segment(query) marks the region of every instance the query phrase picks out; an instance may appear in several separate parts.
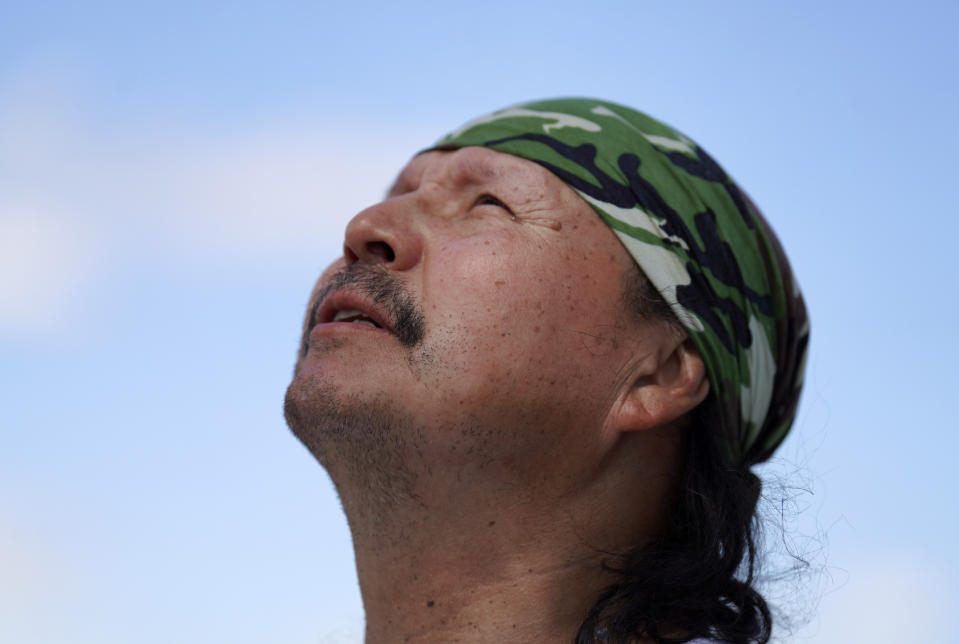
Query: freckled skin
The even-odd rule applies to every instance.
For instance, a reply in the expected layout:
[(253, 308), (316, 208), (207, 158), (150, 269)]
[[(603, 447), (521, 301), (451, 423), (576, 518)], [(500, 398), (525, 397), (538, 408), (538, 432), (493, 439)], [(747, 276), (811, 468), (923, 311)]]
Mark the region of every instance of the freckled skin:
[[(589, 206), (561, 181), (540, 166), (518, 158), (475, 147), (452, 152), (432, 152), (414, 158), (402, 173), (398, 187), (385, 201), (358, 214), (347, 228), (348, 257), (336, 262), (318, 282), (349, 261), (381, 261), (378, 257), (364, 255), (367, 243), (383, 238), (396, 252), (396, 261), (387, 263), (425, 310), (426, 338), (422, 351), (434, 357), (427, 372), (393, 367), (404, 350), (390, 337), (344, 336), (336, 351), (306, 355), (293, 390), (309, 395), (300, 385), (332, 380), (343, 395), (370, 396), (382, 391), (406, 411), (425, 417), (431, 442), (422, 448), (444, 455), (467, 414), (471, 425), (487, 427), (501, 449), (488, 455), (493, 462), (508, 456), (514, 464), (557, 459), (573, 462), (581, 458), (581, 436), (563, 435), (561, 427), (573, 427), (600, 418), (620, 383), (610, 379), (630, 356), (595, 351), (595, 346), (624, 334), (620, 293), (624, 274), (633, 261)], [(525, 446), (522, 439), (545, 427), (556, 433), (550, 447), (538, 440)], [(512, 211), (490, 204), (475, 205), (479, 196), (492, 193)], [(468, 401), (438, 409), (437, 400)], [(524, 468), (513, 465), (514, 474), (521, 476)], [(543, 219), (562, 225), (541, 225)]]
[[(626, 449), (644, 440), (674, 440), (657, 437), (624, 440), (607, 426), (622, 394), (634, 386), (637, 370), (664, 340), (661, 328), (644, 326), (624, 313), (622, 288), (633, 260), (596, 213), (568, 186), (537, 164), (480, 147), (418, 155), (406, 166), (386, 200), (359, 213), (347, 227), (344, 254), (320, 276), (307, 310), (335, 272), (352, 263), (382, 264), (424, 312), (423, 342), (409, 348), (389, 334), (367, 329), (328, 330), (313, 335), (288, 391), (287, 406), (308, 422), (292, 429), (325, 465), (338, 490), (352, 530), (367, 619), (367, 642), (455, 641), (468, 630), (478, 634), (462, 641), (502, 641), (496, 628), (521, 630), (522, 641), (551, 641), (558, 633), (568, 640), (590, 597), (608, 582), (592, 543), (614, 549), (622, 534), (633, 538), (659, 517), (655, 503), (648, 512), (626, 496), (641, 476), (657, 478), (649, 498), (661, 498), (671, 459), (657, 455), (648, 475)], [(388, 431), (371, 444), (327, 436), (322, 414), (341, 407), (373, 424), (382, 418)], [(400, 466), (402, 490), (371, 496), (363, 468)], [(509, 592), (509, 606), (494, 614), (477, 613), (469, 607)], [(606, 490), (624, 488), (622, 506), (613, 504)], [(621, 457), (627, 474), (605, 472)], [(595, 518), (608, 503), (609, 526)]]

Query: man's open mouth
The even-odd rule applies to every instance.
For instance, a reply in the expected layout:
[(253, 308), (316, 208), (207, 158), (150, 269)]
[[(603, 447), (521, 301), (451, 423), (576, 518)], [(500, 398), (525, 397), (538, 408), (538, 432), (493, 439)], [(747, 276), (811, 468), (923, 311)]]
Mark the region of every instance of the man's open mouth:
[[(329, 283), (319, 293), (308, 321), (309, 332), (317, 325), (340, 322), (360, 324), (382, 330), (395, 335), (404, 346), (412, 347), (422, 341), (424, 333), (423, 315), (413, 296), (405, 290), (401, 281), (383, 267), (356, 263), (333, 275)], [(308, 338), (303, 342), (304, 356), (308, 348)]]
[(383, 328), (383, 327), (361, 311), (354, 309), (337, 311), (332, 319), (332, 322), (348, 322), (368, 325), (377, 328)]

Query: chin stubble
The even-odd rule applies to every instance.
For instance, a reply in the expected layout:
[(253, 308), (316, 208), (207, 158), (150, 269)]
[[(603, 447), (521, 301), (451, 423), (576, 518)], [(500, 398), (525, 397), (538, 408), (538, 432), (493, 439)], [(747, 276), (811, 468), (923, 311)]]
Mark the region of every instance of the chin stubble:
[[(402, 509), (423, 505), (415, 490), (416, 461), (423, 461), (422, 444), (423, 430), (385, 393), (361, 399), (354, 394), (344, 395), (328, 376), (300, 374), (301, 363), (310, 350), (309, 334), (316, 321), (317, 309), (332, 290), (346, 289), (368, 298), (387, 318), (395, 336), (406, 349), (408, 366), (415, 372), (431, 362), (431, 353), (423, 349), (425, 330), (422, 309), (400, 280), (383, 266), (355, 263), (332, 275), (327, 285), (318, 293), (307, 318), (293, 381), (287, 391), (283, 408), (287, 424), (331, 476), (353, 530), (379, 529)], [(312, 347), (315, 352), (336, 350), (343, 344), (338, 338), (326, 338), (323, 347)]]
[(344, 398), (332, 383), (306, 383), (296, 379), (287, 390), (284, 407), (286, 421), (294, 434), (328, 472), (336, 488), (352, 528), (356, 530), (381, 529), (401, 510), (422, 504), (415, 490), (416, 472), (422, 470), (414, 466), (415, 459), (423, 460), (419, 446), (423, 433), (414, 423), (412, 417), (399, 411), (385, 395), (364, 402), (351, 395)]

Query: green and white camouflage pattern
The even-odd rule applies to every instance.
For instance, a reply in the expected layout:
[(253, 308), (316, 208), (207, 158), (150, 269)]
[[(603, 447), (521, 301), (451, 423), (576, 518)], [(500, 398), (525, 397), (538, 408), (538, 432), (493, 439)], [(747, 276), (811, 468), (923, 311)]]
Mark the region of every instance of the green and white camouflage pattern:
[(721, 426), (727, 435), (731, 465), (750, 465), (767, 459), (788, 433), (795, 415), (802, 384), (809, 328), (804, 302), (780, 243), (756, 207), (711, 157), (692, 140), (663, 123), (627, 107), (595, 99), (571, 98), (539, 101), (511, 107), (474, 120), (440, 140), (430, 149), (484, 146), (542, 164), (578, 192), (609, 225), (685, 327), (706, 365)]

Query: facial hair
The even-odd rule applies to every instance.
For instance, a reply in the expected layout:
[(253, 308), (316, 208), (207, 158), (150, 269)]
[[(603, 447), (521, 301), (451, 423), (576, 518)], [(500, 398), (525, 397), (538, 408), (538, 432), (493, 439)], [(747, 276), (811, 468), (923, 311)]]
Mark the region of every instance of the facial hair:
[(331, 291), (348, 289), (353, 292), (371, 299), (374, 305), (385, 314), (391, 325), (393, 333), (405, 347), (412, 349), (423, 341), (425, 331), (423, 313), (415, 299), (405, 288), (401, 281), (381, 265), (357, 263), (352, 264), (332, 275), (328, 284), (320, 290), (311, 307), (304, 327), (296, 369), (309, 351), (309, 334), (317, 322), (316, 315), (325, 298)]
[(328, 472), (339, 494), (353, 530), (385, 530), (390, 519), (398, 510), (422, 504), (415, 490), (416, 472), (423, 471), (411, 461), (419, 455), (416, 447), (423, 435), (408, 414), (402, 414), (385, 398), (361, 401), (352, 396), (342, 400), (335, 386), (330, 383), (321, 383), (309, 390), (308, 399), (304, 399), (296, 381), (288, 388), (284, 408), (286, 420), (292, 431)]
[[(291, 430), (329, 473), (337, 489), (354, 533), (358, 530), (382, 530), (386, 521), (402, 507), (421, 503), (415, 491), (415, 472), (424, 470), (413, 466), (412, 460), (422, 456), (418, 447), (424, 434), (408, 413), (401, 412), (387, 394), (361, 400), (354, 395), (344, 396), (330, 376), (301, 374), (301, 364), (310, 351), (309, 334), (316, 322), (316, 314), (325, 297), (332, 291), (345, 289), (370, 299), (388, 321), (394, 334), (410, 353), (424, 341), (424, 317), (417, 302), (400, 281), (382, 266), (355, 263), (334, 274), (327, 285), (319, 291), (307, 317), (293, 381), (287, 389), (284, 406), (284, 415)], [(325, 339), (323, 347), (312, 347), (312, 351), (334, 351), (341, 342), (335, 339)]]

